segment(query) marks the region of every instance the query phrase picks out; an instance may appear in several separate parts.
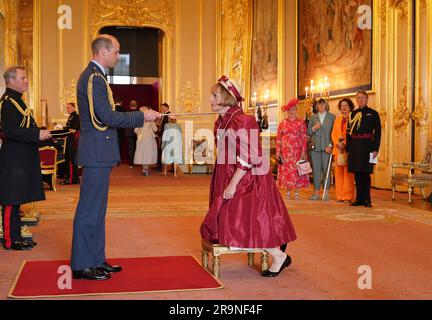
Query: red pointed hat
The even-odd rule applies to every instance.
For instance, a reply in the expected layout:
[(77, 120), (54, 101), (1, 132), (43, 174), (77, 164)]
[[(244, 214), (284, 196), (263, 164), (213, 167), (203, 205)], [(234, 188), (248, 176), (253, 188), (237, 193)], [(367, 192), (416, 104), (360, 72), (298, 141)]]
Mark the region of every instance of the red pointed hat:
[(297, 105), (300, 101), (299, 99), (292, 99), (292, 100), (288, 102), (288, 104), (282, 107), (282, 111), (285, 112), (289, 111), (291, 109)]
[(235, 83), (226, 76), (224, 74), (222, 77), (218, 79), (218, 83), (222, 85), (236, 100), (238, 102), (243, 102), (244, 100), (245, 99), (241, 96), (240, 91)]

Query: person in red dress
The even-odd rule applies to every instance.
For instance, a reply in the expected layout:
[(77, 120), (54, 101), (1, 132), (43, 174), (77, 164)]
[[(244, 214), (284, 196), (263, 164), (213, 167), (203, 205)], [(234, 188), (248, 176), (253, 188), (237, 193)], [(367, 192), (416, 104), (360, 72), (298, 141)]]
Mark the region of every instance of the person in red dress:
[(263, 272), (261, 276), (270, 277), (277, 276), (285, 268), (290, 265), (292, 261), (290, 256), (284, 253), (280, 248), (286, 249), (286, 244), (297, 238), (293, 225), (270, 170), (269, 159), (263, 159), (259, 134), (259, 129), (254, 116), (245, 115), (241, 107), (243, 99), (234, 83), (224, 75), (211, 89), (211, 96), (210, 101), (213, 111), (218, 112), (219, 116), (215, 123), (215, 134), (218, 151), (217, 159), (211, 182), (209, 210), (200, 228), (202, 238), (210, 242), (237, 248), (263, 248), (272, 256), (272, 263), (269, 269)]
[(307, 130), (305, 122), (297, 117), (297, 105), (300, 101), (297, 99), (293, 99), (286, 105), (282, 107), (282, 111), (288, 114), (287, 118), (281, 122), (278, 128), (276, 140), (276, 157), (281, 160), (278, 169), (278, 185), (279, 187), (287, 190), (287, 199), (291, 200), (291, 191), (295, 190), (294, 200), (299, 200), (299, 189), (302, 188), (309, 187), (309, 176), (305, 175), (299, 176), (296, 164), (299, 160), (307, 160)]

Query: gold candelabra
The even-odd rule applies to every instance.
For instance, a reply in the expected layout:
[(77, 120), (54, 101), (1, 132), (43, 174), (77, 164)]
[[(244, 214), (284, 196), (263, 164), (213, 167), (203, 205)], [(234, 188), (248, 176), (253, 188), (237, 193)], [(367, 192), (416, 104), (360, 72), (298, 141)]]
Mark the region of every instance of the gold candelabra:
[(330, 82), (328, 76), (326, 76), (321, 80), (319, 81), (317, 86), (315, 80), (310, 80), (310, 86), (305, 86), (305, 96), (304, 103), (307, 108), (306, 115), (307, 119), (309, 119), (311, 115), (314, 111), (316, 104), (316, 99), (324, 99), (328, 101), (330, 100)]

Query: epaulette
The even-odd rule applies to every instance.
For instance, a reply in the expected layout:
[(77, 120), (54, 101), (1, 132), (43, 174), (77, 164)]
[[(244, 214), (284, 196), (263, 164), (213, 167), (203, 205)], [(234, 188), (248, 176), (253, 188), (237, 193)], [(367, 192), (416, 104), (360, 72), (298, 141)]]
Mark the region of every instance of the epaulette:
[(10, 96), (5, 96), (3, 101), (1, 102), (0, 107), (0, 113), (1, 111), (1, 106), (5, 100), (11, 103), (12, 103), (19, 112), (23, 117), (23, 119), (20, 125), (20, 127), (24, 127), (29, 128), (31, 123), (31, 119), (32, 117), (30, 108), (28, 108), (25, 110), (12, 98), (8, 97)]

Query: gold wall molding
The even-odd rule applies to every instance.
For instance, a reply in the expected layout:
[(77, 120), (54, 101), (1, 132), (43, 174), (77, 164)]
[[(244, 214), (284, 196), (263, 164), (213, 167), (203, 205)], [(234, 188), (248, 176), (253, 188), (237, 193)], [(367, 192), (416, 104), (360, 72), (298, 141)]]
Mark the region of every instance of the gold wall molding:
[(424, 102), (422, 89), (420, 86), (418, 94), (418, 102), (416, 106), (414, 111), (411, 116), (420, 132), (420, 133), (424, 133), (427, 132), (429, 123), (428, 118), (429, 117), (428, 108)]
[(174, 0), (153, 1), (147, 0), (96, 0), (92, 2), (91, 13), (92, 20), (90, 24), (91, 34), (95, 37), (99, 29), (106, 26), (134, 26), (138, 27), (143, 26), (151, 26), (159, 28), (171, 34), (173, 33)]
[(5, 17), (5, 25), (6, 29), (5, 42), (5, 64), (8, 66), (17, 64), (18, 57), (17, 44), (17, 36), (18, 14), (17, 12), (18, 8), (18, 4), (16, 0), (9, 0), (4, 3)]
[(185, 87), (178, 90), (177, 107), (184, 112), (189, 113), (196, 112), (194, 111), (199, 111), (199, 106), (201, 105), (199, 89), (193, 88), (192, 83), (191, 81), (187, 81)]
[(385, 38), (386, 37), (387, 29), (387, 10), (388, 12), (387, 0), (381, 0), (379, 8), (379, 16), (381, 32), (381, 38)]
[(61, 110), (66, 110), (66, 105), (71, 102), (76, 104), (77, 102), (77, 98), (76, 94), (77, 90), (77, 84), (76, 79), (72, 79), (70, 83), (69, 87), (63, 87), (62, 90), (62, 94), (60, 100), (61, 106)]
[(408, 127), (410, 119), (410, 112), (408, 108), (408, 106), (407, 85), (405, 84), (402, 95), (400, 99), (400, 101), (397, 107), (394, 111), (393, 117), (394, 121), (394, 127), (398, 133), (406, 133), (406, 131)]
[(399, 22), (403, 23), (407, 23), (408, 19), (409, 7), (408, 0), (390, 0), (390, 6), (396, 8), (398, 15)]
[(251, 40), (252, 18), (251, 14), (252, 6), (252, 0), (219, 0), (218, 11), (219, 20), (218, 23), (218, 50), (220, 50), (218, 57), (218, 75), (225, 74), (235, 81), (240, 86), (244, 97), (248, 98), (248, 89), (250, 80)]
[(381, 124), (382, 129), (384, 130), (386, 126), (387, 122), (388, 113), (387, 112), (385, 109), (381, 108), (381, 111), (380, 109), (379, 113)]

